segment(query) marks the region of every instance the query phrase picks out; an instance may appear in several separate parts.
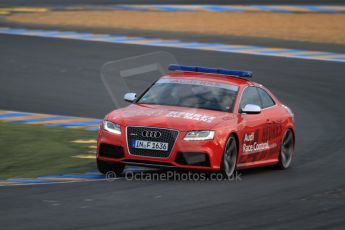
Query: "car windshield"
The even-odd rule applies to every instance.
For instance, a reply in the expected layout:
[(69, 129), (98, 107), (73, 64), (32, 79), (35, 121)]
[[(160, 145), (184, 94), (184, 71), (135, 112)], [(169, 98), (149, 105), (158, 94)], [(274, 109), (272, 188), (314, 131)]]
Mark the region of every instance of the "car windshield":
[(232, 112), (238, 90), (238, 86), (230, 84), (200, 80), (186, 79), (159, 79), (136, 103), (149, 104), (154, 104), (185, 107), (198, 108), (220, 111)]

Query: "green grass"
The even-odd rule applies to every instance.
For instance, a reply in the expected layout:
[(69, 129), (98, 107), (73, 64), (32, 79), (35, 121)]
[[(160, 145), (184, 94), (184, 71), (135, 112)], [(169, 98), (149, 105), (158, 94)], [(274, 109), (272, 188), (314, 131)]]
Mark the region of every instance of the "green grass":
[(0, 179), (15, 178), (26, 178), (50, 175), (57, 175), (65, 173), (76, 173), (96, 170), (95, 159), (82, 159), (74, 158), (71, 156), (82, 154), (86, 154), (91, 150), (87, 148), (88, 144), (79, 144), (70, 142), (77, 139), (96, 139), (98, 132), (56, 127), (50, 127), (34, 125), (6, 122), (0, 122)]

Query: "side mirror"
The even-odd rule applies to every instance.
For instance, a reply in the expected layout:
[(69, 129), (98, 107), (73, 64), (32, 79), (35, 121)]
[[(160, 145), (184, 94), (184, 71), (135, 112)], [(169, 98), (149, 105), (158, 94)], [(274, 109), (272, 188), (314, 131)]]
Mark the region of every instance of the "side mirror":
[(251, 114), (257, 114), (261, 113), (261, 109), (260, 106), (255, 105), (251, 104), (247, 104), (242, 110), (242, 113)]
[(126, 93), (124, 96), (124, 100), (128, 102), (133, 102), (136, 98), (136, 93)]

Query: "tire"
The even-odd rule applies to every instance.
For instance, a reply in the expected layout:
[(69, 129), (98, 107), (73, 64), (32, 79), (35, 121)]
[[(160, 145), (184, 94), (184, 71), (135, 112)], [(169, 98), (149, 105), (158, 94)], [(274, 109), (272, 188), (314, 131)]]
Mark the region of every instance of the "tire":
[(291, 164), (292, 159), (294, 152), (294, 135), (291, 129), (288, 129), (285, 133), (282, 139), (280, 151), (279, 156), (279, 160), (278, 165), (277, 165), (279, 169), (287, 169)]
[(236, 169), (237, 157), (237, 145), (235, 137), (232, 134), (227, 141), (226, 145), (225, 146), (222, 160), (221, 165), (221, 172), (225, 178), (230, 178), (234, 173)]
[(105, 175), (106, 174), (109, 172), (114, 172), (117, 176), (120, 175), (121, 175), (125, 168), (125, 164), (119, 163), (110, 163), (103, 161), (97, 159), (97, 167), (99, 172)]

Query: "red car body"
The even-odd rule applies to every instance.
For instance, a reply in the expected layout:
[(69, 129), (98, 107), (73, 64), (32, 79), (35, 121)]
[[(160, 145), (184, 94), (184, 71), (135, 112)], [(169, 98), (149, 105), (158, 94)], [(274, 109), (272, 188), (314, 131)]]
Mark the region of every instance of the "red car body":
[[(221, 170), (226, 144), (230, 136), (234, 137), (237, 146), (236, 169), (240, 169), (279, 164), (282, 144), (285, 133), (289, 130), (295, 140), (295, 130), (293, 114), (289, 108), (284, 105), (267, 89), (261, 85), (246, 79), (233, 76), (211, 73), (178, 71), (169, 73), (161, 78), (171, 80), (191, 80), (199, 82), (207, 82), (207, 84), (230, 84), (238, 87), (237, 95), (233, 104), (233, 112), (216, 111), (207, 109), (139, 103), (135, 102), (124, 108), (115, 110), (105, 116), (104, 120), (118, 124), (121, 134), (109, 132), (101, 125), (99, 132), (98, 143), (97, 160), (109, 164), (123, 164), (164, 167), (172, 167), (201, 170)], [(154, 150), (150, 151), (137, 149), (133, 152), (129, 134), (140, 140), (142, 135), (154, 136), (157, 129), (177, 131), (176, 139), (169, 142), (172, 148), (160, 155), (162, 151)], [(261, 109), (258, 113), (252, 114), (244, 113), (240, 107), (241, 100), (244, 92), (249, 86), (264, 90), (274, 102), (274, 105)], [(215, 130), (214, 138), (208, 140), (185, 140), (187, 132), (196, 130)]]

